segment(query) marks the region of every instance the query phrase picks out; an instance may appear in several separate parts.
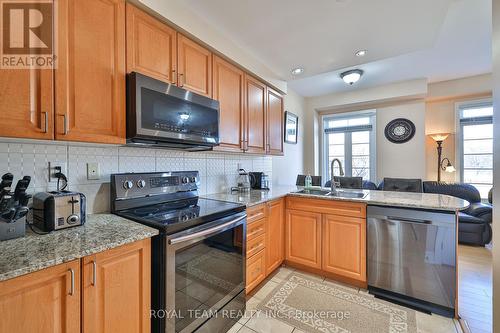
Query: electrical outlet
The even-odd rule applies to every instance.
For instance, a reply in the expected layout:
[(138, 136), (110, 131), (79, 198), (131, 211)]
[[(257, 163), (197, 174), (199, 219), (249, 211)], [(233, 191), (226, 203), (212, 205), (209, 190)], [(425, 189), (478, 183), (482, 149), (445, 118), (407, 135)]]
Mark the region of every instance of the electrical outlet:
[(56, 172), (60, 172), (67, 176), (67, 173), (66, 162), (55, 161), (53, 162), (49, 161), (48, 164), (48, 179), (50, 183), (52, 183), (57, 182), (57, 178), (55, 176)]
[(100, 168), (99, 163), (87, 163), (87, 179), (90, 180), (99, 180), (100, 178)]

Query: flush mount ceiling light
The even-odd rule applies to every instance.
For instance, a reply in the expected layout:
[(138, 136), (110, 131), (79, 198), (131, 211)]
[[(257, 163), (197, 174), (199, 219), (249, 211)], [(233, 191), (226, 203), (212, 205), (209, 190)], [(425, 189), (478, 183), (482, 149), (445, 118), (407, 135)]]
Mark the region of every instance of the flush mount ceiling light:
[(350, 85), (354, 84), (355, 83), (360, 79), (363, 74), (363, 71), (359, 69), (353, 69), (355, 70), (351, 70), (341, 73), (340, 76), (344, 82)]
[(304, 72), (304, 68), (298, 67), (291, 70), (291, 72), (292, 75), (299, 75), (303, 73)]
[(360, 50), (358, 51), (354, 54), (358, 57), (362, 57), (366, 55), (367, 51), (368, 50)]

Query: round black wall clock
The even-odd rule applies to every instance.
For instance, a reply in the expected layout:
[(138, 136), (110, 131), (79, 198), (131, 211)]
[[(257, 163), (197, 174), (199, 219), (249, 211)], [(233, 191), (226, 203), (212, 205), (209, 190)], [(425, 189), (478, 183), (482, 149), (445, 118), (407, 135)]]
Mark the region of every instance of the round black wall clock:
[(385, 130), (385, 135), (388, 140), (394, 143), (398, 144), (407, 142), (412, 139), (415, 133), (415, 126), (413, 122), (407, 119), (402, 118), (398, 118), (391, 121), (386, 125)]

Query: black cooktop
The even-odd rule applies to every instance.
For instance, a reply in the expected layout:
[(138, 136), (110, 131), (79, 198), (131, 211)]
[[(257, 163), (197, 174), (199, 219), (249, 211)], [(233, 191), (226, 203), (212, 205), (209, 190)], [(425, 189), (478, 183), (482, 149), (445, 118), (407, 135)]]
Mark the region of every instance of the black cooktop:
[(245, 206), (241, 204), (227, 202), (216, 200), (194, 197), (191, 198), (161, 203), (118, 211), (115, 211), (115, 214), (155, 228), (165, 233), (170, 234), (198, 225), (216, 220), (245, 210)]

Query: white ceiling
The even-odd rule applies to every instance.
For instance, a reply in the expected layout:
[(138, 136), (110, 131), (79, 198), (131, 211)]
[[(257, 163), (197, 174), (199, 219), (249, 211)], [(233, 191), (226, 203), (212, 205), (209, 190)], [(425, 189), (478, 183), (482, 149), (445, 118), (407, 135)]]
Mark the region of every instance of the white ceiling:
[[(288, 86), (304, 96), (311, 96), (416, 78), (428, 78), (432, 81), (436, 81), (484, 73), (491, 70), (491, 0), (314, 0), (310, 1), (296, 0), (184, 0), (183, 4), (205, 21), (270, 68), (279, 78), (290, 81)], [(365, 69), (365, 74), (359, 82), (350, 88), (339, 79), (339, 72), (355, 67)], [(300, 80), (294, 80), (289, 71), (297, 65), (306, 69)], [(355, 57), (354, 53), (360, 49), (368, 49), (368, 54), (362, 58)]]

